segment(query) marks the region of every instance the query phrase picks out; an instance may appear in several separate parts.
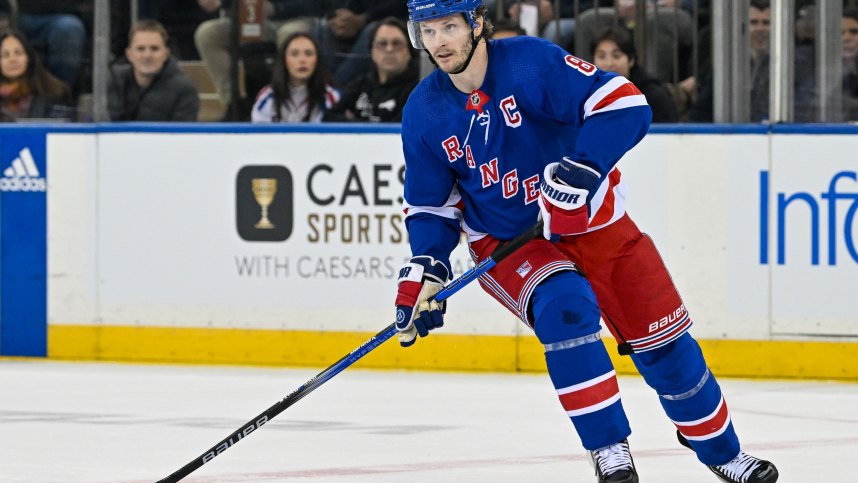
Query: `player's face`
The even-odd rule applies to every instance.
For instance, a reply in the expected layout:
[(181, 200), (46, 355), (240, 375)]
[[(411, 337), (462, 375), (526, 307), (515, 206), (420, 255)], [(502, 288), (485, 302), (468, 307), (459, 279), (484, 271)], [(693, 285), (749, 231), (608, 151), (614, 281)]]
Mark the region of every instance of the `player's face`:
[(153, 77), (159, 74), (170, 55), (170, 51), (166, 46), (165, 41), (159, 32), (153, 31), (144, 31), (142, 30), (135, 33), (129, 46), (126, 50), (126, 55), (129, 61), (133, 66), (136, 74), (142, 76)]
[(0, 46), (0, 71), (5, 78), (11, 80), (18, 79), (24, 75), (27, 69), (28, 61), (28, 57), (22, 43), (16, 38), (12, 36), (7, 36)]
[[(466, 62), (471, 50), (472, 44), (471, 36), (472, 30), (462, 14), (456, 14), (450, 16), (421, 22), (419, 27), (422, 40), (427, 51), (433, 58), (441, 70), (448, 73), (458, 71)], [(479, 33), (475, 32), (475, 36)]]
[(405, 35), (400, 29), (390, 25), (382, 25), (378, 29), (373, 40), (372, 49), (372, 59), (379, 73), (383, 73), (389, 76), (395, 76), (405, 71), (411, 59), (410, 51), (408, 47), (408, 40)]
[(633, 62), (628, 55), (624, 53), (614, 41), (610, 40), (602, 40), (596, 47), (594, 54), (594, 62), (597, 67), (605, 71), (614, 72), (628, 78)]
[(841, 22), (842, 34), (842, 53), (844, 58), (852, 59), (858, 56), (858, 20), (848, 17), (844, 17)]
[(308, 39), (304, 37), (298, 37), (293, 39), (285, 50), (284, 56), (284, 60), (291, 84), (296, 85), (306, 84), (315, 71), (318, 60), (317, 52), (313, 43)]

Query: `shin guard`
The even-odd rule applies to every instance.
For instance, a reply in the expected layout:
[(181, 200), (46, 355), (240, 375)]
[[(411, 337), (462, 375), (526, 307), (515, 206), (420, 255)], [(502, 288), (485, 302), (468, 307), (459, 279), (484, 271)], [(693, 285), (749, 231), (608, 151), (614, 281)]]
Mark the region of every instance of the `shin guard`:
[(631, 432), (622, 406), (615, 372), (599, 334), (599, 310), (588, 283), (575, 272), (562, 272), (544, 281), (534, 292), (533, 311), (537, 336), (544, 346), (547, 368), (562, 405), (575, 427), (584, 447), (589, 450), (595, 450), (618, 442), (628, 437)]
[(728, 407), (718, 384), (706, 365), (698, 343), (687, 333), (663, 348), (632, 355), (632, 359), (648, 384), (658, 392), (664, 410), (681, 434), (689, 441), (699, 460), (706, 465), (724, 464), (739, 453), (739, 441), (732, 424)]

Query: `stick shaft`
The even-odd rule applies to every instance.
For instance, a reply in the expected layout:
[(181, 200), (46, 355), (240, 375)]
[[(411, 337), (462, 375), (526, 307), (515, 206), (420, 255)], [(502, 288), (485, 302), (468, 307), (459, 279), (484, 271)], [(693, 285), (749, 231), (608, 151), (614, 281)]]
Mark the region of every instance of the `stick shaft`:
[[(178, 482), (240, 441), (329, 380), (356, 362), (396, 334), (395, 323), (390, 325), (291, 393), (261, 413), (205, 452), (170, 475), (158, 481), (158, 483), (173, 483)], [(535, 225), (509, 242), (498, 247), (493, 254), (480, 262), (474, 267), (452, 281), (436, 294), (435, 299), (439, 301), (446, 299), (489, 270), (502, 260), (542, 232), (542, 221)]]

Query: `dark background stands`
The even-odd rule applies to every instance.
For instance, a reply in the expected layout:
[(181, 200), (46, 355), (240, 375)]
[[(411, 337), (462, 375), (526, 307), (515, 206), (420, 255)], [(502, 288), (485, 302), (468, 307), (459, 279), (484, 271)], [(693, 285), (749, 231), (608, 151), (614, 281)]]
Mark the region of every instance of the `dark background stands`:
[[(19, 30), (25, 35), (41, 58), (50, 72), (68, 85), (76, 92), (87, 43), (86, 31), (77, 2), (70, 0), (61, 1), (53, 0), (18, 0), (18, 17), (15, 22)], [(11, 8), (9, 0), (0, 0), (0, 14), (5, 12), (8, 17)]]
[(407, 21), (408, 15), (407, 6), (405, 0), (332, 0), (329, 5), (325, 20), (317, 31), (316, 35), (326, 61), (328, 70), (332, 75), (335, 82), (344, 85), (355, 79), (371, 65), (370, 56), (370, 35), (378, 20), (391, 16)]
[(653, 116), (652, 123), (674, 123), (679, 121), (679, 117), (677, 107), (673, 97), (665, 88), (661, 82), (650, 75), (643, 69), (636, 65), (631, 68), (629, 79), (641, 92), (645, 97), (652, 110)]
[(411, 92), (419, 81), (419, 75), (416, 67), (410, 67), (408, 70), (384, 84), (379, 83), (378, 76), (374, 69), (361, 76), (346, 87), (340, 102), (326, 112), (325, 121), (342, 122), (346, 121), (363, 122), (401, 122), (402, 110)]

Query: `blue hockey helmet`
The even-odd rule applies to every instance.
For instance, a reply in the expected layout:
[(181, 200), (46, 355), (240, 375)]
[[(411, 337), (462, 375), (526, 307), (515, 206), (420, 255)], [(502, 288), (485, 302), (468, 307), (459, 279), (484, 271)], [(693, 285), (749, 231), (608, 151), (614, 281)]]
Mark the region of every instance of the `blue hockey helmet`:
[(466, 15), (472, 28), (477, 28), (475, 10), (483, 4), (483, 0), (407, 0), (407, 6), (409, 13), (409, 21), (416, 22), (437, 18), (444, 17), (458, 13), (462, 13)]
[(425, 49), (419, 28), (420, 22), (433, 19), (445, 17), (456, 14), (463, 14), (472, 30), (478, 28), (476, 9), (483, 4), (483, 0), (407, 0), (407, 6), (409, 13), (408, 30), (410, 39), (414, 47), (418, 49)]

